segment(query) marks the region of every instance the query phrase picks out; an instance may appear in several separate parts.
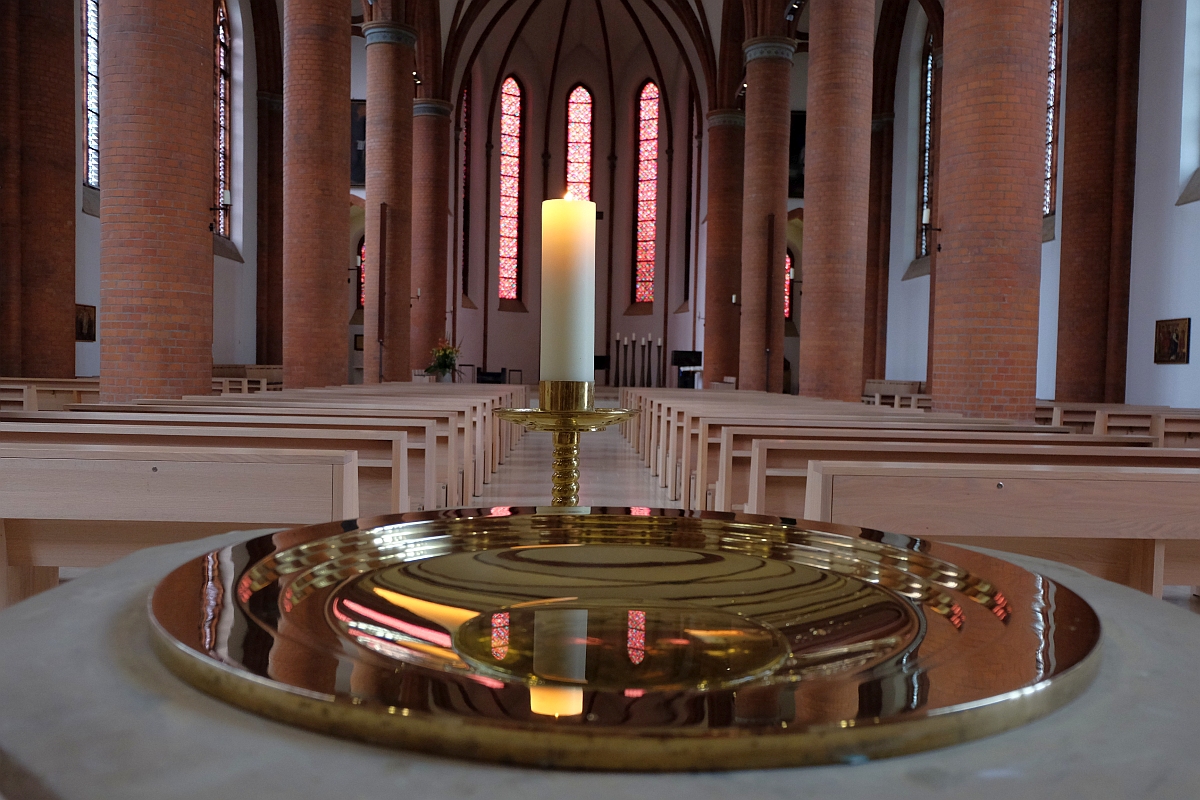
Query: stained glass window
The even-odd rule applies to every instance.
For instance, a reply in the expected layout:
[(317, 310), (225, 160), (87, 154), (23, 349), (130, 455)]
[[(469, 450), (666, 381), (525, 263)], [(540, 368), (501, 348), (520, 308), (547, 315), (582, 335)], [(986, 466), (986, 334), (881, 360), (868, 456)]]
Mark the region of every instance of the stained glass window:
[(642, 663), (645, 657), (646, 635), (646, 612), (639, 610), (628, 610), (627, 615), (627, 653), (630, 660), (634, 665)]
[(658, 172), (660, 91), (655, 83), (647, 82), (641, 90), (639, 100), (638, 159), (635, 242), (634, 259), (634, 302), (653, 302), (655, 270), (657, 250), (657, 177)]
[(365, 282), (366, 260), (366, 253), (365, 236), (360, 241), (358, 252), (358, 270), (357, 277), (358, 281), (357, 304), (357, 308), (365, 308)]
[(1050, 32), (1048, 56), (1048, 89), (1044, 162), (1044, 181), (1043, 214), (1048, 215), (1054, 213), (1056, 205), (1056, 160), (1058, 124), (1057, 106), (1059, 93), (1059, 76), (1061, 64), (1061, 40), (1062, 26), (1060, 0), (1050, 0)]
[(227, 238), (230, 234), (230, 193), (232, 188), (230, 170), (232, 100), (231, 93), (231, 52), (232, 36), (225, 0), (217, 0), (214, 39), (214, 212), (214, 231)]
[(916, 257), (921, 258), (929, 255), (932, 223), (932, 194), (933, 190), (932, 173), (936, 124), (934, 117), (934, 103), (937, 89), (932, 33), (928, 33), (924, 45), (921, 76), (918, 174), (918, 220)]
[(794, 272), (793, 256), (789, 248), (785, 253), (784, 287), (783, 302), (784, 315), (785, 319), (790, 319), (792, 315), (792, 288)]
[(85, 0), (83, 7), (83, 24), (82, 37), (84, 68), (84, 139), (85, 182), (88, 186), (99, 187), (99, 114), (98, 37), (99, 33), (98, 4), (99, 0)]
[(520, 282), (521, 250), (520, 231), (522, 190), (521, 171), (522, 143), (522, 90), (516, 79), (510, 75), (501, 86), (500, 187), (499, 283), (499, 299), (519, 300)]
[(583, 85), (578, 85), (570, 93), (567, 105), (567, 141), (566, 180), (567, 192), (575, 199), (591, 201), (592, 197), (592, 137), (593, 99), (591, 94)]
[(470, 194), (470, 123), (469, 88), (463, 87), (460, 108), (461, 148), (462, 171), (461, 178), (461, 293), (465, 296), (469, 294)]
[(506, 658), (509, 648), (510, 626), (510, 614), (506, 613), (492, 613), (491, 649), (492, 657), (498, 661), (502, 661)]

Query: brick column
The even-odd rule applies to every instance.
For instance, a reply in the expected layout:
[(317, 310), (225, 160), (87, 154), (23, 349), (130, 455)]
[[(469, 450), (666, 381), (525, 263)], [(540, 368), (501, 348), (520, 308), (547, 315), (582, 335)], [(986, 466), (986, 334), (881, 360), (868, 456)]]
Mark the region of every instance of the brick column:
[(0, 3), (0, 376), (19, 376), (21, 369), (21, 324), (20, 151), (20, 120), (18, 4), (14, 2)]
[(429, 365), (433, 347), (446, 336), (447, 290), (447, 258), (449, 239), (450, 156), (452, 138), (449, 102), (432, 99), (420, 99), (413, 104), (413, 217), (412, 240), (413, 268), (411, 365), (415, 370)]
[(1069, 44), (1066, 50), (1069, 81), (1065, 87), (1065, 106), (1062, 123), (1063, 139), (1062, 192), (1058, 203), (1062, 221), (1056, 386), (1055, 399), (1079, 402), (1104, 402), (1108, 340), (1109, 269), (1112, 229), (1113, 167), (1117, 77), (1117, 4), (1109, 0), (1072, 0), (1070, 7)]
[(810, 28), (805, 190), (805, 237), (802, 264), (799, 385), (801, 394), (847, 401), (859, 401), (863, 386), (867, 245), (870, 187), (874, 18), (874, 3), (869, 0), (814, 0), (810, 6)]
[(738, 376), (740, 324), (740, 306), (733, 304), (733, 296), (741, 293), (742, 219), (745, 133), (745, 114), (738, 110), (717, 110), (708, 115), (709, 137), (705, 287), (703, 376), (705, 387), (728, 376)]
[(22, 375), (34, 377), (75, 377), (74, 321), (75, 317), (76, 127), (76, 77), (73, 52), (79, 32), (75, 24), (73, 0), (20, 1), (20, 55), (21, 229), (20, 234)]
[(747, 40), (744, 46), (746, 61), (746, 99), (741, 258), (741, 306), (738, 384), (740, 389), (783, 391), (783, 340), (782, 277), (786, 254), (787, 197), (787, 167), (790, 127), (789, 89), (795, 41), (787, 37), (767, 36)]
[[(367, 261), (365, 283), (364, 346), (364, 382), (388, 381), (410, 381), (411, 312), (413, 123), (412, 108), (414, 88), (412, 76), (415, 55), (416, 31), (396, 22), (378, 21), (362, 25), (367, 41), (366, 199), (365, 205)], [(386, 242), (381, 242), (381, 208), (386, 204)], [(381, 301), (385, 310), (382, 333), (379, 327), (379, 309)], [(380, 292), (380, 263), (385, 272)]]
[(101, 300), (97, 330), (101, 348), (101, 398), (108, 403), (139, 397), (170, 397), (211, 391), (213, 254), (212, 250), (213, 142), (213, 19), (211, 13), (169, 0), (103, 0), (100, 21), (100, 76)]
[(935, 409), (975, 416), (1033, 419), (1036, 381), (1042, 214), (1043, 165), (1049, 8), (1043, 0), (958, 0), (948, 5), (945, 21), (939, 221), (942, 227), (935, 299), (933, 385)]
[(349, 232), (349, 171), (350, 121), (347, 105), (350, 94), (350, 36), (346, 5), (336, 0), (288, 0), (284, 16), (283, 295), (283, 357), (285, 386), (294, 387), (337, 385), (348, 382), (347, 244)]

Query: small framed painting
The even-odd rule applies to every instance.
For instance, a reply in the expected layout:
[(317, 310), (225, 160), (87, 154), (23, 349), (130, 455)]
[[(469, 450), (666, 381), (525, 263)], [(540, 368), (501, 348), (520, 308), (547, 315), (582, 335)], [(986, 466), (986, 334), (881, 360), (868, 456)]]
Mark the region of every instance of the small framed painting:
[(1160, 320), (1156, 321), (1154, 355), (1154, 363), (1159, 364), (1189, 364), (1190, 334), (1190, 318), (1180, 318), (1178, 319)]
[(96, 342), (96, 306), (76, 304), (75, 327), (75, 342)]

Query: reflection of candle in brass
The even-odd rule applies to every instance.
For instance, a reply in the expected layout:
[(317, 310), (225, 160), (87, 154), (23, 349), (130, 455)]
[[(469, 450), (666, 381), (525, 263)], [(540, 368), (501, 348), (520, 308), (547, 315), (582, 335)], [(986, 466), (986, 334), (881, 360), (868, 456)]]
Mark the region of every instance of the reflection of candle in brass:
[(583, 700), (584, 691), (582, 687), (564, 686), (532, 686), (530, 690), (530, 709), (534, 714), (558, 717), (563, 716), (575, 716), (583, 713)]
[[(533, 674), (540, 678), (570, 684), (586, 684), (586, 650), (588, 613), (586, 609), (547, 609), (535, 611), (534, 619)], [(583, 713), (583, 688), (579, 686), (535, 686), (530, 688), (530, 703), (532, 712), (539, 715), (572, 716)]]

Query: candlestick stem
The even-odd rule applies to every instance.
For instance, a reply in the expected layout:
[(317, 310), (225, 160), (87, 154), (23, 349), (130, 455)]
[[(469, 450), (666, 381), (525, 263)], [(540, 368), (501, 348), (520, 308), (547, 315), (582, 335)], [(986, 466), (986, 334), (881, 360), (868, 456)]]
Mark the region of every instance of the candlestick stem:
[(553, 432), (552, 489), (552, 506), (579, 506), (579, 431), (578, 430)]

